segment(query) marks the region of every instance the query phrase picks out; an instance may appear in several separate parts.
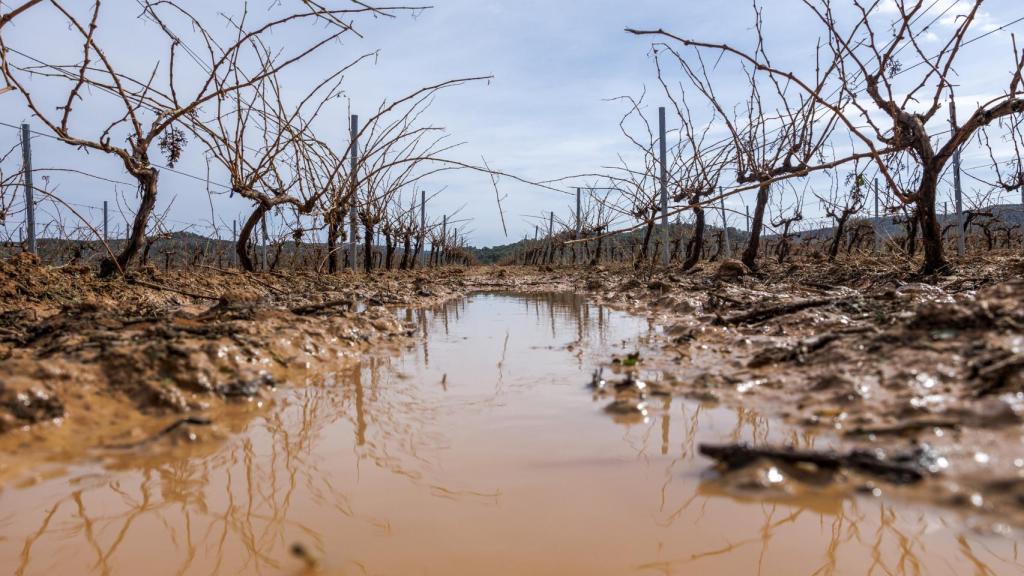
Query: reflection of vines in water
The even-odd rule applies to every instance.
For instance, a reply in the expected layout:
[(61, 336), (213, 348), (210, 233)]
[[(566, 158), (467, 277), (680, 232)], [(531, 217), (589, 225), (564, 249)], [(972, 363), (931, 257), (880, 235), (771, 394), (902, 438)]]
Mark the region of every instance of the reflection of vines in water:
[[(661, 501), (658, 512), (664, 513), (669, 499), (667, 493), (670, 486), (675, 478), (674, 469), (679, 463), (692, 460), (696, 454), (696, 443), (703, 406), (699, 404), (694, 405), (692, 414), (686, 415), (690, 408), (687, 402), (679, 402), (686, 428), (680, 448), (680, 456), (670, 462), (665, 471), (665, 480), (661, 488)], [(658, 526), (669, 527), (688, 510), (690, 505), (697, 499), (698, 495), (695, 491), (682, 504), (671, 512), (664, 521), (658, 521)], [(667, 442), (667, 438), (663, 438), (663, 443)]]
[[(996, 574), (986, 563), (977, 556), (972, 546), (962, 534), (957, 537), (958, 548), (960, 552), (975, 568), (975, 574), (981, 575)], [(1015, 547), (1013, 560), (1001, 557), (983, 544), (978, 545), (988, 553), (1003, 562), (1011, 565), (1017, 568), (1017, 573), (1024, 571), (1024, 565), (1016, 556), (1017, 551)]]
[[(346, 398), (354, 405), (355, 417), (353, 423), (358, 438), (354, 449), (359, 459), (369, 459), (377, 466), (429, 486), (433, 495), (449, 498), (463, 496), (477, 499), (492, 500), (501, 494), (490, 490), (457, 489), (432, 478), (438, 453), (449, 448), (450, 442), (431, 426), (448, 413), (467, 414), (467, 409), (484, 410), (501, 405), (506, 392), (505, 369), (511, 335), (507, 330), (496, 362), (497, 374), (493, 390), (482, 397), (457, 403), (430, 390), (425, 391), (414, 379), (402, 379), (389, 358), (374, 357), (364, 362), (362, 368), (339, 380)], [(600, 343), (607, 342), (609, 313), (604, 307), (591, 305), (586, 298), (569, 292), (520, 297), (523, 312), (540, 326), (549, 326), (553, 338), (566, 337), (559, 330), (571, 329), (578, 342), (593, 337)], [(458, 299), (429, 310), (405, 311), (406, 321), (414, 319), (422, 340), (422, 365), (429, 368), (429, 341), (431, 333), (451, 336), (450, 321), (464, 315), (469, 299)], [(363, 391), (365, 380), (370, 380), (369, 394)], [(469, 298), (490, 298), (485, 294)]]
[[(831, 526), (824, 552), (824, 562), (813, 571), (813, 576), (838, 575), (840, 552), (845, 547), (854, 546), (858, 549), (851, 556), (872, 558), (867, 574), (922, 574), (928, 570), (921, 560), (927, 557), (924, 540), (931, 522), (923, 513), (915, 517), (911, 511), (904, 511), (902, 517), (890, 506), (879, 500), (879, 516), (875, 519), (867, 518), (860, 509), (861, 504), (873, 500), (850, 500), (824, 512), (812, 502), (803, 505), (801, 499), (763, 500), (758, 503), (750, 502), (749, 506), (759, 506), (764, 518), (755, 535), (730, 541), (727, 545), (693, 554), (686, 558), (653, 562), (637, 568), (670, 575), (678, 567), (704, 559), (731, 554), (750, 546), (760, 546), (757, 556), (757, 573), (764, 573), (770, 545), (773, 540), (786, 538), (779, 530), (788, 525), (804, 525), (815, 516), (820, 526)], [(676, 471), (680, 463), (695, 458), (695, 449), (703, 407), (682, 402), (681, 409), (685, 428), (679, 456), (670, 461), (665, 470), (661, 490), (659, 513), (666, 515), (656, 524), (668, 529), (692, 510), (695, 503), (700, 503), (687, 525), (699, 526), (716, 502), (729, 502), (728, 494), (717, 490), (685, 489), (686, 497), (676, 508), (669, 509), (669, 489), (680, 479)], [(734, 441), (741, 441), (747, 433), (755, 442), (766, 441), (769, 435), (768, 422), (751, 410), (735, 409), (735, 426), (726, 434)], [(996, 574), (976, 553), (963, 535), (957, 537), (960, 555), (975, 567), (975, 574)], [(793, 445), (813, 448), (818, 436), (812, 432), (786, 432), (786, 437)], [(997, 561), (1019, 569), (1024, 567), (1016, 558), (1006, 558), (985, 547), (985, 552)], [(662, 421), (661, 447), (668, 444), (669, 412), (666, 406)], [(873, 526), (873, 536), (865, 540), (862, 536), (862, 527)]]
[(799, 517), (803, 514), (804, 509), (800, 508), (793, 509), (788, 515), (776, 521), (774, 518), (778, 508), (778, 504), (767, 502), (761, 505), (762, 512), (764, 516), (764, 521), (760, 530), (759, 538), (761, 542), (761, 550), (758, 557), (758, 574), (763, 573), (765, 556), (767, 555), (769, 544), (773, 538), (775, 533), (778, 528), (787, 524), (795, 523)]
[[(97, 556), (91, 570), (108, 574), (111, 560), (139, 523), (162, 526), (175, 549), (185, 548), (177, 573), (185, 573), (195, 562), (198, 541), (212, 558), (214, 574), (224, 568), (224, 562), (247, 572), (280, 567), (270, 554), (275, 546), (289, 543), (288, 535), (297, 531), (322, 550), (323, 546), (315, 529), (293, 519), (290, 511), (298, 487), (319, 506), (329, 506), (350, 517), (356, 518), (346, 497), (331, 484), (329, 475), (319, 473), (311, 455), (314, 440), (338, 412), (337, 398), (325, 390), (310, 389), (296, 394), (286, 409), (269, 414), (263, 428), (205, 458), (143, 459), (132, 462), (133, 471), (101, 485), (78, 491), (52, 505), (37, 531), (25, 539), (18, 575), (27, 571), (35, 544), (47, 538), (67, 547), (69, 538), (83, 537)], [(98, 512), (87, 507), (89, 493), (102, 491), (102, 497), (118, 496), (117, 504), (104, 501)], [(360, 520), (379, 527), (383, 522), (370, 518)], [(74, 510), (65, 510), (69, 501), (74, 504)], [(112, 540), (101, 536), (114, 533)]]
[[(931, 522), (922, 515), (914, 518), (900, 517), (891, 506), (879, 501), (879, 514), (875, 523), (874, 536), (866, 543), (861, 537), (861, 525), (873, 523), (859, 510), (858, 501), (850, 501), (833, 514), (824, 563), (811, 572), (813, 576), (840, 574), (839, 559), (843, 546), (856, 545), (858, 549), (850, 553), (851, 557), (870, 557), (871, 562), (865, 574), (927, 574), (929, 569), (921, 560), (929, 557), (924, 540)], [(769, 543), (778, 536), (778, 528), (788, 524), (796, 525), (803, 515), (814, 512), (812, 508), (802, 506), (797, 502), (768, 502), (761, 505), (765, 518), (756, 536), (738, 540), (726, 546), (695, 554), (687, 559), (661, 563), (665, 566), (688, 564), (701, 559), (732, 553), (746, 546), (760, 543), (761, 549), (758, 555), (758, 572), (763, 574)], [(974, 567), (974, 574), (997, 574), (988, 564), (976, 556), (963, 534), (956, 536), (960, 555)], [(1002, 557), (993, 551), (986, 550), (994, 559), (1019, 569), (1023, 566), (1015, 559)], [(789, 509), (788, 514), (778, 520), (774, 519), (779, 505)], [(825, 526), (829, 515), (817, 511), (818, 523)]]
[[(665, 513), (667, 504), (667, 492), (674, 477), (671, 471), (681, 462), (693, 460), (697, 455), (697, 442), (701, 428), (701, 418), (704, 413), (704, 407), (700, 404), (690, 404), (686, 402), (680, 402), (685, 430), (680, 448), (680, 456), (669, 463), (665, 473), (666, 479), (661, 488), (662, 502), (659, 511)], [(769, 421), (754, 411), (740, 407), (734, 410), (735, 425), (728, 435), (735, 443), (744, 438), (745, 428), (749, 428), (751, 437), (758, 442), (766, 442), (770, 432)], [(684, 515), (691, 505), (698, 500), (699, 493), (693, 492), (681, 505), (673, 510), (659, 525), (666, 527), (670, 526), (679, 518)], [(670, 424), (669, 409), (671, 400), (666, 399), (662, 419), (662, 454), (667, 454)], [(703, 498), (701, 515), (708, 498)]]
[(51, 523), (55, 514), (61, 506), (61, 502), (57, 502), (45, 515), (39, 528), (32, 534), (27, 537), (21, 551), (19, 558), (19, 566), (16, 572), (16, 576), (23, 576), (31, 558), (31, 552), (36, 542), (45, 534), (49, 532)]
[(785, 429), (782, 443), (786, 445), (801, 449), (813, 450), (819, 437), (818, 431), (813, 428), (794, 428)]
[(596, 338), (596, 343), (605, 344), (608, 336), (607, 325), (609, 312), (605, 307), (592, 304), (588, 298), (574, 293), (558, 292), (541, 294), (531, 297), (521, 297), (525, 313), (531, 314), (538, 323), (543, 321), (549, 326), (553, 340), (558, 338), (558, 327), (567, 325), (574, 329), (577, 343), (582, 344), (588, 338)]
[[(425, 389), (415, 379), (403, 378), (391, 358), (374, 356), (366, 360), (361, 367), (337, 379), (348, 405), (355, 410), (352, 422), (356, 436), (354, 450), (358, 459), (368, 459), (378, 467), (428, 485), (434, 495), (447, 498), (460, 496), (491, 501), (501, 494), (490, 490), (457, 489), (432, 478), (439, 453), (450, 448), (450, 441), (432, 426), (449, 413), (466, 414), (468, 409), (483, 410), (500, 406), (506, 391), (504, 372), (511, 334), (507, 330), (496, 362), (497, 374), (493, 390), (480, 398), (456, 402)], [(589, 304), (582, 296), (570, 293), (555, 293), (521, 298), (524, 311), (540, 325), (549, 325), (554, 338), (561, 336), (558, 329), (572, 328), (577, 338), (591, 332), (603, 343), (606, 339), (607, 309)], [(431, 310), (405, 311), (404, 316), (407, 321), (414, 319), (422, 339), (422, 364), (429, 367), (429, 334), (451, 335), (450, 321), (464, 315), (468, 299), (459, 299), (441, 305)], [(351, 410), (340, 410), (347, 419)], [(470, 298), (488, 298), (486, 294)]]
[[(430, 423), (437, 421), (444, 407), (438, 402), (432, 402), (422, 396), (422, 389), (415, 380), (396, 378), (389, 358), (371, 357), (340, 379), (337, 385), (342, 389), (344, 403), (338, 413), (351, 421), (354, 433), (353, 452), (358, 461), (367, 460), (380, 468), (415, 481), (420, 481), (431, 472), (437, 451), (447, 449), (448, 442), (443, 435), (429, 428)], [(368, 394), (366, 380), (370, 380)]]
[[(340, 418), (352, 419), (354, 451), (382, 468), (418, 481), (429, 473), (432, 457), (422, 452), (444, 448), (443, 438), (425, 429), (438, 408), (418, 399), (409, 383), (391, 377), (389, 360), (373, 357), (336, 387), (324, 386), (292, 391), (282, 401), (283, 409), (271, 411), (262, 425), (208, 457), (147, 458), (136, 455), (125, 466), (132, 471), (104, 484), (77, 491), (51, 505), (36, 531), (26, 537), (17, 574), (26, 574), (38, 543), (49, 541), (67, 548), (70, 539), (81, 538), (95, 555), (92, 570), (108, 574), (111, 561), (139, 523), (160, 526), (176, 549), (184, 548), (178, 573), (194, 568), (198, 542), (213, 564), (212, 572), (237, 568), (248, 573), (280, 568), (270, 553), (291, 542), (297, 532), (323, 554), (324, 545), (317, 530), (296, 519), (291, 512), (296, 493), (323, 509), (331, 509), (387, 532), (387, 520), (358, 516), (348, 496), (332, 482), (332, 474), (322, 471), (314, 451), (315, 442)], [(494, 499), (493, 494), (454, 489), (432, 479), (426, 482), (434, 495), (446, 498), (481, 497)], [(89, 493), (117, 497), (117, 504), (104, 501), (102, 508), (89, 508)]]
[[(502, 494), (447, 485), (437, 475), (437, 462), (451, 442), (435, 425), (449, 409), (464, 414), (467, 407), (488, 406), (501, 400), (509, 333), (501, 345), (494, 393), (479, 401), (453, 407), (440, 390), (403, 375), (400, 366), (390, 358), (373, 356), (324, 385), (291, 390), (281, 399), (279, 408), (267, 412), (264, 421), (207, 457), (130, 456), (114, 480), (79, 479), (76, 490), (39, 513), (38, 527), (24, 535), (16, 574), (25, 575), (33, 562), (44, 564), (52, 548), (82, 550), (81, 564), (100, 574), (113, 571), (119, 552), (135, 547), (138, 537), (169, 542), (177, 554), (175, 572), (259, 572), (279, 569), (284, 547), (299, 539), (323, 556), (328, 555), (318, 527), (303, 521), (303, 512), (313, 506), (386, 534), (390, 532), (389, 520), (360, 513), (343, 480), (337, 480), (337, 464), (317, 452), (318, 441), (326, 437), (337, 443), (340, 430), (349, 431), (354, 457), (427, 488), (433, 497), (496, 506)], [(880, 573), (909, 573), (925, 571), (923, 535), (929, 520), (900, 518), (882, 503), (878, 519), (863, 516), (854, 501), (829, 514), (796, 500), (760, 504), (764, 517), (755, 534), (726, 546), (643, 567), (668, 573), (676, 566), (758, 545), (758, 563), (762, 569), (772, 542), (789, 536), (786, 525), (806, 525), (814, 515), (822, 526), (832, 523), (824, 560), (814, 574), (835, 574), (843, 549), (870, 550), (871, 570)], [(658, 524), (666, 529), (685, 516), (697, 527), (725, 498), (694, 488), (678, 472), (684, 462), (694, 460), (702, 418), (715, 418), (719, 412), (681, 401), (679, 417), (672, 419), (670, 398), (650, 401), (662, 409), (646, 426), (634, 428), (637, 457), (652, 463), (649, 442), (657, 442), (661, 455), (671, 452), (672, 422), (682, 429), (678, 456), (667, 463), (662, 484)], [(750, 410), (739, 409), (727, 435), (764, 441), (770, 436), (768, 422)], [(994, 573), (987, 563), (988, 557), (1020, 568), (1019, 564), (961, 538), (959, 552), (981, 574)], [(0, 524), (7, 539), (14, 540), (18, 530), (30, 530), (28, 520), (19, 515)], [(439, 313), (406, 315), (426, 330), (446, 321)], [(562, 303), (558, 316), (593, 325), (592, 311), (564, 316), (571, 306)], [(676, 481), (684, 483), (686, 496), (674, 509), (669, 491)], [(535, 302), (531, 312), (538, 321), (549, 320), (552, 313)], [(811, 434), (787, 436), (796, 444), (812, 446), (816, 438)], [(596, 324), (603, 322), (604, 311), (598, 310)], [(423, 363), (429, 353), (424, 337)], [(869, 525), (874, 534), (862, 538)], [(462, 314), (455, 305), (449, 314)]]
[(504, 391), (504, 370), (508, 349), (508, 345), (510, 336), (510, 332), (506, 329), (502, 350), (502, 354), (497, 364), (497, 378), (495, 384), (495, 392), (496, 396), (501, 396)]
[[(864, 516), (857, 510), (847, 510), (847, 506), (842, 506), (830, 525), (830, 538), (825, 554), (825, 563), (814, 571), (814, 576), (830, 574), (835, 574), (838, 568), (839, 548), (841, 543), (848, 542), (855, 538), (859, 540), (859, 526)], [(849, 517), (851, 512), (857, 515), (856, 520)], [(824, 525), (825, 519), (823, 515), (819, 520)], [(847, 532), (844, 538), (844, 526)]]
[[(1015, 543), (1013, 547), (1012, 558), (1001, 556), (989, 547), (985, 541), (979, 541), (974, 544), (985, 553), (1004, 563), (1008, 564), (1016, 568), (1018, 573), (1024, 573), (1024, 561), (1021, 560), (1018, 545)], [(958, 545), (963, 549), (963, 553), (971, 557), (973, 562), (977, 557), (970, 543), (969, 544), (962, 535), (958, 537)], [(979, 560), (980, 565), (985, 563)]]
[(743, 440), (745, 429), (749, 427), (749, 436), (752, 441), (757, 444), (762, 444), (767, 443), (771, 432), (769, 419), (765, 418), (755, 411), (741, 407), (735, 408), (736, 419), (735, 426), (729, 437), (732, 442), (739, 442)]
[[(661, 561), (639, 566), (638, 569), (657, 569), (667, 574), (672, 572), (672, 568), (715, 557), (730, 555), (748, 546), (761, 545), (757, 557), (758, 574), (763, 573), (769, 544), (777, 535), (778, 529), (787, 525), (795, 525), (810, 509), (786, 504), (780, 505), (788, 510), (781, 518), (776, 519), (780, 503), (764, 502), (760, 506), (764, 519), (757, 531), (757, 535), (737, 540), (713, 549), (694, 553), (687, 558)], [(699, 496), (700, 492), (695, 492), (676, 513), (676, 518)], [(713, 499), (706, 495), (702, 500), (702, 508), (706, 507)], [(700, 516), (692, 524), (699, 525)], [(825, 516), (819, 514), (820, 521), (824, 521)], [(700, 517), (706, 513), (702, 509)]]

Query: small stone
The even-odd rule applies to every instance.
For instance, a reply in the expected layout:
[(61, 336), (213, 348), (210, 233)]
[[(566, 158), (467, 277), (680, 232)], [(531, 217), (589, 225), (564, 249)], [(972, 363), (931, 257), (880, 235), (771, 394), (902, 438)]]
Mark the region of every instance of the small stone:
[(714, 276), (717, 280), (736, 280), (746, 275), (750, 272), (743, 263), (737, 260), (728, 259), (721, 262)]
[(270, 388), (274, 387), (276, 383), (275, 379), (268, 373), (262, 373), (255, 378), (246, 380), (238, 380), (218, 387), (218, 392), (222, 395), (229, 398), (250, 398), (258, 395), (261, 389), (265, 387)]

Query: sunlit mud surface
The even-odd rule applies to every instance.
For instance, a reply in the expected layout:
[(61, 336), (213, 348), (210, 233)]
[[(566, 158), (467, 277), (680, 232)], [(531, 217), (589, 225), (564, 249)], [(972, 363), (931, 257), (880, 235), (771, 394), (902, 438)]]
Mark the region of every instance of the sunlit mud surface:
[[(698, 442), (791, 443), (802, 448), (825, 447), (830, 440), (800, 433), (753, 413), (651, 394), (644, 402), (609, 408), (613, 399), (587, 389), (595, 369), (643, 348), (660, 331), (644, 319), (592, 305), (575, 295), (477, 294), (432, 311), (399, 311), (399, 319), (419, 328), (415, 345), (397, 354), (385, 350), (327, 381), (281, 388), (268, 408), (238, 407), (238, 433), (219, 443), (178, 444), (170, 437), (137, 449), (101, 452), (90, 463), (43, 470), (0, 491), (0, 571), (4, 574), (441, 574), (1021, 574), (1024, 570), (1017, 534), (978, 534), (956, 512), (870, 495), (853, 499), (829, 490), (757, 490), (745, 496), (723, 486), (697, 451)], [(783, 484), (784, 472), (771, 468), (749, 481), (763, 485)], [(658, 375), (650, 366), (640, 373), (657, 391)]]

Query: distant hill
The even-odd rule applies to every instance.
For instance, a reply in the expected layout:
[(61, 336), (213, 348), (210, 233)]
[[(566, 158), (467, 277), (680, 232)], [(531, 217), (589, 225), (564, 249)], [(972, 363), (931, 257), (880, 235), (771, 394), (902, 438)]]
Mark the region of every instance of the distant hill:
[[(1019, 204), (1002, 204), (975, 210), (976, 218), (991, 218), (1009, 226), (1018, 225), (1024, 227), (1024, 208)], [(894, 216), (888, 215), (876, 218), (857, 216), (856, 220), (870, 223), (876, 226), (882, 235), (897, 236), (905, 233), (905, 228), (903, 224), (897, 224), (893, 222)], [(794, 236), (799, 238), (816, 237), (827, 237), (832, 235), (834, 227), (829, 226), (803, 231)], [(937, 216), (940, 226), (944, 228), (955, 223), (956, 217), (955, 213), (941, 214)], [(965, 220), (969, 218), (970, 211), (965, 209)]]
[[(536, 246), (536, 242), (542, 242), (543, 238), (536, 241), (528, 239), (508, 244), (489, 247), (471, 249), (478, 262), (482, 264), (495, 264), (511, 259), (514, 253), (525, 248)], [(604, 240), (605, 245), (611, 247), (624, 247), (642, 244), (644, 234), (644, 230), (641, 229), (606, 238)], [(693, 227), (689, 224), (669, 224), (669, 234), (671, 238), (678, 238), (681, 232), (685, 238), (689, 236)], [(729, 226), (730, 242), (746, 242), (747, 232)], [(717, 238), (720, 233), (721, 227), (708, 226), (705, 230), (706, 237), (710, 240)], [(659, 224), (652, 233), (651, 249), (660, 236), (662, 228)]]
[[(495, 264), (511, 258), (513, 254), (527, 246), (534, 246), (534, 241), (530, 239), (503, 245), (470, 249), (481, 264)], [(977, 211), (982, 214), (991, 214), (992, 218), (1010, 226), (1019, 224), (1024, 228), (1024, 208), (1019, 204), (1005, 204), (988, 207)], [(876, 218), (857, 216), (856, 220), (875, 224), (882, 236), (897, 236), (905, 233), (904, 225), (893, 223), (893, 216), (888, 215)], [(604, 241), (620, 246), (642, 243), (643, 230), (639, 230), (608, 238)], [(824, 226), (795, 233), (794, 238), (828, 238), (833, 234), (834, 226)], [(748, 232), (729, 226), (730, 241), (735, 245), (746, 243)], [(692, 227), (688, 224), (671, 224), (670, 235), (677, 238), (681, 228), (684, 237), (689, 237)], [(955, 223), (955, 214), (939, 214), (938, 219), (941, 227)], [(717, 239), (721, 227), (707, 226), (705, 234), (709, 240)], [(769, 232), (764, 237), (771, 238), (776, 235)], [(655, 232), (656, 236), (660, 230), (659, 225)]]

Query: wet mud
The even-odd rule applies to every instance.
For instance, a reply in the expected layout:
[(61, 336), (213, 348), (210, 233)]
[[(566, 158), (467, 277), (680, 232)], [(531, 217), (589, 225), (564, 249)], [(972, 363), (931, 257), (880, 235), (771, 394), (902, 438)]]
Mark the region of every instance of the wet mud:
[(44, 268), (26, 257), (0, 263), (0, 534), (0, 559), (18, 573), (132, 573), (156, 556), (169, 573), (687, 573), (699, 569), (715, 573), (1020, 573), (1024, 568), (1016, 550), (1024, 523), (1024, 285), (1019, 257), (980, 262), (949, 277), (917, 278), (868, 260), (851, 269), (816, 264), (750, 272), (729, 263), (688, 274), (639, 275), (623, 269), (487, 269), (384, 274), (372, 277), (281, 275), (242, 276), (224, 270), (162, 275), (150, 269), (124, 281), (99, 282), (87, 270)]
[(65, 461), (93, 450), (147, 442), (177, 423), (172, 435), (190, 441), (225, 436), (216, 413), (232, 405), (245, 404), (245, 410), (257, 412), (265, 408), (275, 387), (302, 384), (306, 379), (338, 370), (367, 350), (394, 347), (411, 333), (385, 305), (435, 303), (460, 294), (432, 281), (429, 275), (408, 275), (367, 281), (296, 274), (255, 277), (217, 270), (161, 275), (150, 269), (124, 280), (100, 281), (86, 269), (42, 267), (27, 254), (0, 264), (0, 403), (0, 481), (44, 461)]

